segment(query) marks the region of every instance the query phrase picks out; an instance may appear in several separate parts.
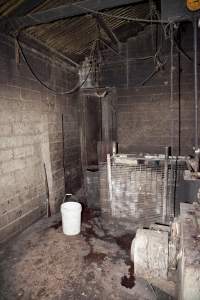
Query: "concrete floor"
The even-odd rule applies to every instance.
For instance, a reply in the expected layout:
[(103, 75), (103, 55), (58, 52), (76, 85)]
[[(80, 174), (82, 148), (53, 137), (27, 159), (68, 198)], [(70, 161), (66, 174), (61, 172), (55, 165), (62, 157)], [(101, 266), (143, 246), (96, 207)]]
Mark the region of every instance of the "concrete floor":
[(133, 264), (130, 261), (129, 257), (130, 245), (134, 235), (134, 231), (125, 232), (124, 228), (111, 222), (106, 222), (102, 220), (97, 211), (86, 209), (83, 214), (82, 231), (79, 236), (71, 237), (67, 237), (63, 233), (59, 214), (49, 219), (44, 218), (13, 239), (1, 248), (0, 253), (0, 300), (16, 300), (20, 299), (27, 300), (37, 299), (60, 300), (99, 299), (103, 300), (112, 299), (141, 300), (170, 299), (164, 295), (160, 297), (157, 290), (153, 289), (148, 283), (142, 280), (135, 280)]

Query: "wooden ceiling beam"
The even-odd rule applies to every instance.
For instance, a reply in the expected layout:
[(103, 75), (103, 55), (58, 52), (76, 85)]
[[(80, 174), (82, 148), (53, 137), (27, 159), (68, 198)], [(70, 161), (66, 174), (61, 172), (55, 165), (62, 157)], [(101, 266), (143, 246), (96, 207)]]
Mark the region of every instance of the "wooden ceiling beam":
[(86, 1), (76, 2), (72, 3), (53, 8), (42, 11), (39, 11), (35, 13), (26, 15), (21, 17), (14, 18), (2, 17), (0, 23), (1, 28), (7, 31), (12, 30), (12, 28), (19, 29), (25, 28), (42, 24), (45, 24), (60, 20), (67, 18), (80, 16), (85, 14), (92, 13), (108, 9), (117, 8), (117, 7), (147, 2), (144, 0), (84, 0)]
[(31, 0), (25, 0), (19, 5), (17, 5), (17, 7), (10, 11), (7, 16), (10, 17), (20, 17), (25, 15), (29, 13), (34, 9), (36, 8), (46, 1), (47, 0), (37, 0), (39, 1)]
[(100, 26), (104, 31), (107, 35), (111, 41), (112, 43), (117, 44), (118, 47), (120, 44), (120, 42), (117, 37), (114, 33), (106, 23), (101, 15), (95, 14), (94, 16), (99, 24)]

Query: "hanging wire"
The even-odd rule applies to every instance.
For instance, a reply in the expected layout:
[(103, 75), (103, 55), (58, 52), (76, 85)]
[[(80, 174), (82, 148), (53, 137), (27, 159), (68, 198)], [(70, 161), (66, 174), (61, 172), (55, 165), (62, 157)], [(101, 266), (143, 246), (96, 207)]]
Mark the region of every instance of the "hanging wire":
[(81, 83), (79, 81), (72, 89), (65, 91), (58, 91), (52, 88), (48, 85), (42, 80), (39, 77), (35, 72), (33, 69), (26, 56), (23, 48), (20, 41), (19, 40), (19, 32), (18, 35), (16, 37), (17, 44), (19, 48), (23, 58), (27, 65), (29, 69), (32, 74), (42, 86), (54, 93), (54, 94), (59, 95), (71, 94), (77, 91), (84, 85), (88, 78), (91, 72), (92, 68), (92, 64), (94, 57), (94, 53), (96, 46), (96, 40), (94, 40), (92, 45), (89, 58), (90, 66), (85, 78)]
[[(166, 57), (163, 61), (160, 57), (161, 52), (163, 45), (163, 39), (162, 30), (164, 30), (162, 26), (161, 28), (160, 39), (159, 45), (155, 47), (157, 49), (156, 50), (155, 54), (150, 56), (144, 57), (132, 58), (132, 60), (147, 60), (152, 59), (154, 64), (154, 68), (152, 72), (139, 84), (139, 86), (143, 86), (144, 85), (157, 73), (163, 68), (167, 61), (167, 59)], [(97, 59), (94, 60), (94, 63), (96, 63), (94, 68), (94, 73), (96, 76), (96, 64), (98, 65), (98, 60), (100, 52), (100, 42), (101, 42), (109, 48), (111, 48), (106, 44), (101, 36), (101, 32), (99, 28), (98, 32), (99, 34), (97, 37), (98, 42), (97, 45), (98, 45), (96, 48), (97, 56), (96, 54)], [(159, 14), (154, 5), (151, 10), (150, 17), (151, 15), (151, 17), (152, 22), (154, 17), (158, 19), (159, 18)], [(152, 32), (152, 46), (153, 48), (154, 40), (154, 36)], [(114, 53), (116, 54), (120, 57), (125, 58), (119, 53)], [(157, 39), (156, 41), (156, 46), (157, 44)], [(114, 51), (113, 49), (110, 50)]]
[(102, 16), (109, 17), (122, 20), (137, 22), (146, 23), (155, 23), (162, 24), (167, 23), (166, 21), (159, 19), (161, 20), (154, 20), (139, 18), (124, 17), (124, 16), (115, 15), (103, 12), (102, 12), (87, 8), (81, 5), (76, 3), (72, 3), (73, 6), (81, 8), (81, 9), (91, 13), (98, 14)]
[[(163, 61), (160, 57), (160, 56), (163, 45), (163, 38), (162, 31), (164, 31), (164, 27), (162, 25), (161, 28), (162, 29), (160, 35), (160, 42), (158, 48), (156, 45), (156, 52), (153, 57), (154, 67), (153, 71), (144, 79), (140, 85), (141, 86), (143, 86), (152, 78), (161, 70), (162, 70), (164, 66), (167, 62), (167, 58), (165, 57)], [(155, 14), (158, 18), (158, 14), (156, 10)], [(156, 43), (157, 45), (157, 40)]]
[[(49, 90), (58, 95), (71, 94), (77, 91), (84, 85), (93, 69), (95, 64), (94, 61), (95, 51), (97, 51), (97, 40), (95, 40), (93, 45), (91, 49), (89, 63), (90, 61), (90, 68), (85, 78), (81, 83), (79, 81), (75, 86), (75, 87), (70, 90), (64, 91), (59, 91), (55, 90), (49, 86), (43, 81), (39, 77), (34, 71), (25, 54), (22, 46), (19, 40), (19, 35), (22, 29), (21, 29), (16, 38), (18, 46), (22, 54), (24, 60), (28, 66), (32, 74), (40, 83), (42, 85)], [(170, 24), (165, 25), (166, 21), (161, 20), (158, 12), (154, 5), (152, 8), (150, 14), (150, 19), (144, 19), (124, 17), (122, 16), (105, 13), (89, 9), (75, 3), (71, 4), (80, 8), (88, 12), (99, 15), (118, 19), (122, 19), (128, 21), (139, 22), (143, 22), (153, 24), (160, 24), (165, 34), (165, 32)], [(144, 57), (132, 58), (134, 60), (144, 60), (153, 59), (155, 68), (139, 86), (143, 85), (154, 76), (157, 72), (161, 70), (168, 60), (166, 58), (163, 62), (160, 58), (159, 55), (161, 51), (162, 47), (162, 33), (161, 38), (160, 44), (155, 54), (151, 56)], [(36, 25), (41, 25), (40, 23)], [(22, 28), (25, 29), (26, 27)], [(121, 56), (121, 54), (118, 55)], [(99, 44), (100, 40), (98, 43)]]

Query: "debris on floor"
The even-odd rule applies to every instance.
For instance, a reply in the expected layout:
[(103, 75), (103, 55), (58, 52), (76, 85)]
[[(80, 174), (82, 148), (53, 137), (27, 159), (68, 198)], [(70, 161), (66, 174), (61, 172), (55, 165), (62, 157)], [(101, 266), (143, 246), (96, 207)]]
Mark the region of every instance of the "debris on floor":
[(130, 260), (130, 245), (135, 233), (122, 231), (113, 224), (104, 224), (98, 211), (85, 209), (83, 213), (83, 218), (81, 234), (76, 236), (67, 236), (63, 234), (61, 225), (60, 215), (53, 216), (51, 219), (42, 219), (5, 245), (0, 252), (0, 299), (5, 300), (31, 300), (35, 299), (40, 300), (70, 300), (95, 299), (116, 300), (120, 299), (133, 300), (153, 300), (158, 299), (153, 291), (143, 279), (135, 281), (134, 274), (134, 267)]

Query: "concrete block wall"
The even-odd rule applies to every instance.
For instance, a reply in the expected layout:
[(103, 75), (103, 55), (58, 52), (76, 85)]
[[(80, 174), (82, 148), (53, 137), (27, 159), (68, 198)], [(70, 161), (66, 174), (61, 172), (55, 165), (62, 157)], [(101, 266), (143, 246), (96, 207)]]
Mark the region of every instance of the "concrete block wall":
[[(15, 43), (12, 39), (2, 35), (0, 47), (0, 67), (1, 71), (0, 76), (0, 242), (21, 231), (40, 217), (46, 213), (46, 191), (44, 163), (46, 167), (50, 197), (50, 204), (52, 212), (57, 211), (63, 198), (65, 191), (65, 185), (63, 156), (63, 130), (65, 137), (65, 159), (71, 155), (73, 156), (73, 169), (71, 164), (67, 164), (66, 168), (68, 172), (73, 171), (77, 175), (72, 177), (72, 181), (79, 179), (76, 189), (80, 183), (81, 177), (80, 167), (78, 163), (80, 155), (80, 145), (78, 139), (78, 94), (72, 97), (65, 95), (61, 96), (55, 95), (42, 86), (38, 82), (33, 76), (20, 55), (20, 62), (17, 61)], [(58, 90), (66, 90), (73, 86), (78, 80), (77, 73), (68, 68), (66, 64), (60, 61), (54, 56), (48, 57), (39, 52), (24, 46), (24, 50), (28, 59), (34, 70), (43, 81), (51, 87)], [(73, 138), (76, 137), (76, 142), (72, 143)], [(64, 121), (62, 125), (62, 115)]]
[[(174, 148), (174, 154), (178, 153), (179, 135), (179, 101), (180, 99), (180, 141), (181, 155), (193, 153), (192, 147), (194, 146), (194, 117), (195, 113), (194, 108), (194, 87), (193, 63), (189, 61), (183, 56), (180, 57), (180, 98), (179, 98), (178, 53), (176, 48), (174, 52), (174, 96), (173, 105), (171, 105), (170, 98), (170, 55), (169, 42), (165, 42), (162, 51), (161, 58), (168, 60), (163, 70), (158, 73), (143, 86), (142, 83), (154, 69), (153, 59), (141, 60), (134, 59), (155, 54), (155, 49), (152, 49), (152, 33), (151, 28), (147, 27), (143, 32), (139, 33), (137, 37), (131, 38), (127, 43), (122, 46), (121, 56), (114, 55), (110, 52), (107, 53), (107, 59), (103, 71), (103, 83), (107, 86), (116, 86), (118, 102), (117, 120), (119, 151), (123, 153), (164, 153), (164, 147), (172, 144), (171, 136), (172, 128), (172, 123), (174, 128), (173, 140)], [(187, 26), (182, 34), (182, 40), (181, 45), (192, 58), (193, 56), (192, 47), (192, 31), (191, 26)]]

